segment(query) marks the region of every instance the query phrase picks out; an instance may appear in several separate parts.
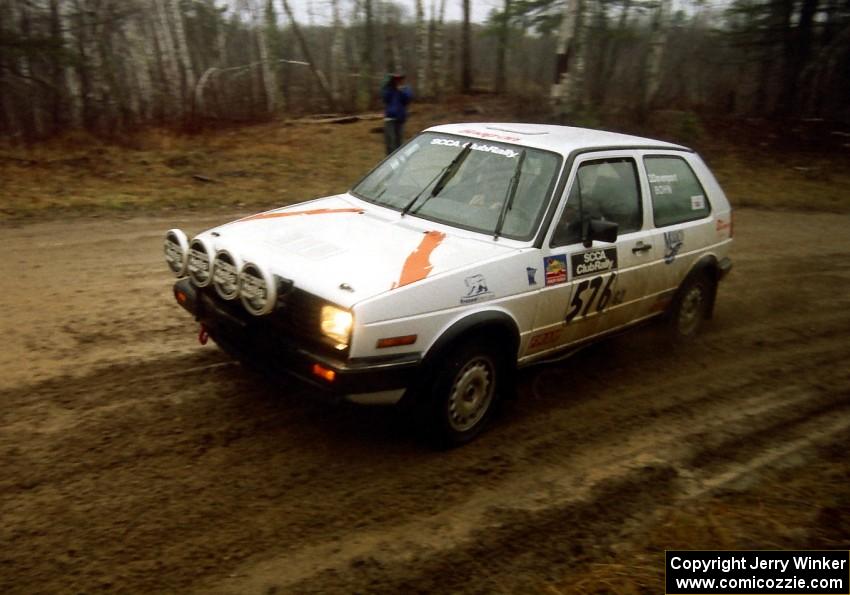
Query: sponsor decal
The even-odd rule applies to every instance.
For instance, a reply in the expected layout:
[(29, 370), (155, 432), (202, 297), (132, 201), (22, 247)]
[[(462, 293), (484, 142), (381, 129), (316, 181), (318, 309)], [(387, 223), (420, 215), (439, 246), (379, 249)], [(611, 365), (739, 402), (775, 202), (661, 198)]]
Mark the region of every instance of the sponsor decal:
[(528, 283), (529, 286), (537, 285), (536, 277), (537, 269), (533, 267), (526, 267), (526, 271), (527, 275)]
[(488, 288), (486, 280), (484, 276), (480, 274), (477, 274), (466, 277), (464, 281), (467, 288), (467, 294), (459, 299), (461, 304), (468, 304), (477, 302), (492, 298), (494, 294)]
[(556, 330), (548, 331), (532, 336), (529, 343), (529, 350), (532, 350), (556, 343), (560, 338), (562, 332), (561, 328)]
[(571, 255), (571, 261), (572, 279), (598, 274), (610, 272), (617, 270), (617, 250), (615, 247), (607, 248), (593, 249)]
[(479, 131), (471, 129), (466, 129), (461, 131), (461, 134), (467, 134), (479, 137), (484, 138), (503, 141), (510, 142), (517, 142), (521, 140), (521, 139), (517, 137), (488, 132)]
[(552, 256), (544, 257), (544, 263), (545, 285), (548, 286), (567, 282), (567, 268), (566, 255), (556, 255)]
[(391, 289), (397, 288), (420, 280), (426, 278), (431, 271), (433, 267), (430, 261), (430, 254), (441, 244), (445, 237), (445, 233), (434, 231), (429, 231), (425, 233), (423, 238), (415, 250), (409, 254), (404, 264), (398, 281), (394, 282)]
[(665, 249), (664, 260), (666, 264), (670, 264), (674, 261), (684, 242), (684, 230), (676, 230), (672, 231), (664, 232)]
[(691, 210), (703, 210), (705, 207), (705, 197), (702, 195), (695, 195), (690, 197), (691, 205)]
[(355, 213), (360, 214), (364, 212), (363, 209), (355, 208), (347, 208), (333, 209), (324, 208), (301, 211), (287, 211), (281, 212), (263, 213), (246, 217), (237, 221), (241, 222), (262, 219), (280, 218), (305, 215), (313, 215), (339, 213)]
[[(513, 158), (518, 156), (519, 152), (512, 150), (482, 143), (481, 144), (472, 142), (471, 150), (483, 152), (504, 156), (508, 158)], [(431, 140), (430, 144), (454, 147), (465, 147), (471, 143), (463, 142), (457, 139), (436, 138)]]

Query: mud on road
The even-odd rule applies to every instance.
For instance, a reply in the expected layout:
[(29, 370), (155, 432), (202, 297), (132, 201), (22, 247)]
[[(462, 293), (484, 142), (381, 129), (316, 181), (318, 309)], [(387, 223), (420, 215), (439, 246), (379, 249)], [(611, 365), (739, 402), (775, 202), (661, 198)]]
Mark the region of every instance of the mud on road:
[(422, 448), (395, 411), (324, 405), (300, 385), (272, 383), (195, 341), (196, 327), (173, 302), (160, 248), (163, 230), (178, 225), (196, 231), (225, 219), (144, 218), (41, 223), (0, 229), (6, 258), (0, 263), (3, 285), (0, 329), (6, 340), (0, 355), (0, 583), (1, 592), (220, 592), (224, 593), (441, 591), (446, 592), (660, 592), (664, 547), (833, 548), (850, 546), (850, 469), (846, 457), (850, 440), (850, 224), (848, 216), (739, 210), (736, 214), (735, 270), (720, 290), (716, 314), (699, 343), (672, 350), (651, 326), (600, 343), (563, 362), (523, 371), (518, 399), (489, 433), (463, 449), (438, 453)]

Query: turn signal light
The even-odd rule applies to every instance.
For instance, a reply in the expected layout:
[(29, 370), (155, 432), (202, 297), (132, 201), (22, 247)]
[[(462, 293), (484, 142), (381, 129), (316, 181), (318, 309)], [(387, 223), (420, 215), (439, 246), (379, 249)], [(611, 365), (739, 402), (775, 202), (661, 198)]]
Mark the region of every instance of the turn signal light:
[(336, 376), (336, 372), (317, 363), (312, 365), (312, 373), (330, 383), (334, 382)]
[(408, 345), (414, 344), (417, 339), (417, 335), (413, 334), (414, 335), (398, 336), (399, 337), (382, 338), (377, 341), (376, 348), (385, 348)]

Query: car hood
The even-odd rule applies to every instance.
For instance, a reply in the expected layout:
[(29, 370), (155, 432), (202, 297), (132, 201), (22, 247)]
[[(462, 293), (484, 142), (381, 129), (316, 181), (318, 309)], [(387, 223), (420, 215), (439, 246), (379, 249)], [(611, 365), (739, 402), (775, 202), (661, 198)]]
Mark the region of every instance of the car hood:
[(245, 262), (253, 262), (275, 274), (293, 281), (295, 286), (345, 307), (386, 292), (395, 291), (451, 270), (496, 258), (516, 248), (488, 240), (468, 237), (452, 232), (452, 228), (415, 217), (401, 217), (398, 212), (376, 206), (344, 194), (250, 216), (204, 232), (216, 250), (227, 250)]

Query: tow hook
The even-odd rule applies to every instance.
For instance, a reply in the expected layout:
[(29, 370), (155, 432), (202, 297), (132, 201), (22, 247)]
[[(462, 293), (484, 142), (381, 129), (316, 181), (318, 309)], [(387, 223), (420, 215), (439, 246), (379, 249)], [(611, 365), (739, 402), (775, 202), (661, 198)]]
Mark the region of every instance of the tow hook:
[(198, 340), (201, 345), (206, 345), (208, 341), (209, 337), (209, 333), (205, 326), (201, 323), (199, 333)]

